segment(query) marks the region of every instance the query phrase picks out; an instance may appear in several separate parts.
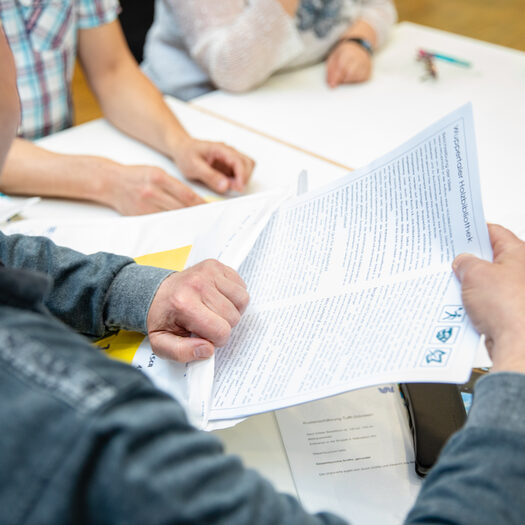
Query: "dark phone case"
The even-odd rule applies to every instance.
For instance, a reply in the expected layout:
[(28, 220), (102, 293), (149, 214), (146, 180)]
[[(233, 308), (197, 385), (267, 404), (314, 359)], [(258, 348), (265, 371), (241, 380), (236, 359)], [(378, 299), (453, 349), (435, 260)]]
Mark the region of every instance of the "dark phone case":
[(399, 385), (409, 412), (410, 425), (414, 442), (415, 456), (415, 468), (418, 475), (425, 476), (436, 461), (441, 450), (448, 438), (464, 424), (467, 414), (457, 385), (453, 384), (431, 383), (407, 383)]

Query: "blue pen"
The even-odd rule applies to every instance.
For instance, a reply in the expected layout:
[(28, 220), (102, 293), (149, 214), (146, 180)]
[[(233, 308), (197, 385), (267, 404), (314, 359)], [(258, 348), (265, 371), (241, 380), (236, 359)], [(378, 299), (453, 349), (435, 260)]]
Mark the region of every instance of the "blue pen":
[(460, 59), (439, 53), (432, 52), (430, 51), (420, 50), (419, 53), (422, 57), (424, 55), (458, 65), (464, 67), (471, 67), (471, 63)]

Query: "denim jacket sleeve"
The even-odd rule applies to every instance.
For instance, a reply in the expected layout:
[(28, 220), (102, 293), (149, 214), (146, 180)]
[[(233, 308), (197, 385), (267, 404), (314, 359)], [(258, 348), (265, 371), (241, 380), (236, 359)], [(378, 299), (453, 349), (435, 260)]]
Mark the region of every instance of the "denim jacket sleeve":
[(52, 288), (45, 300), (45, 305), (51, 313), (78, 332), (93, 337), (100, 337), (113, 330), (121, 328), (146, 332), (146, 318), (149, 307), (159, 285), (172, 272), (161, 269), (136, 265), (130, 258), (107, 253), (98, 253), (88, 256), (67, 248), (59, 247), (47, 238), (18, 235), (7, 236), (0, 232), (0, 260), (5, 266), (37, 271), (45, 274), (53, 280)]
[(476, 384), (473, 404), (465, 426), (451, 438), (444, 448), (437, 462), (426, 479), (415, 505), (407, 518), (406, 524), (489, 525), (501, 524), (510, 525), (522, 525), (525, 515), (525, 419), (524, 415), (525, 399), (525, 375), (516, 373), (494, 373), (480, 379)]

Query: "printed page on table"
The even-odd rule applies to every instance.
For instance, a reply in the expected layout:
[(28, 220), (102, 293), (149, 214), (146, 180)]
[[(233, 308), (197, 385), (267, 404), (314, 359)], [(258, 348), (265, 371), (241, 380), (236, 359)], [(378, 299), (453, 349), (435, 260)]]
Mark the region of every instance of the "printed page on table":
[(491, 260), (492, 254), (481, 203), (472, 110), (469, 105), (455, 111), (380, 160), (328, 186), (285, 202), (267, 225), (239, 270), (250, 290), (251, 304), (226, 346), (217, 352), (211, 419), (240, 418), (376, 384), (405, 381), (465, 382), (468, 378), (479, 339), (463, 309), (459, 286), (450, 266), (455, 255), (466, 251)]
[(415, 458), (406, 410), (397, 385), (388, 384), (346, 393), (338, 396), (277, 411), (276, 416), (299, 498), (309, 512), (329, 511), (346, 518), (354, 525), (380, 524), (385, 525), (397, 525), (401, 523), (414, 503), (422, 483), (414, 468)]

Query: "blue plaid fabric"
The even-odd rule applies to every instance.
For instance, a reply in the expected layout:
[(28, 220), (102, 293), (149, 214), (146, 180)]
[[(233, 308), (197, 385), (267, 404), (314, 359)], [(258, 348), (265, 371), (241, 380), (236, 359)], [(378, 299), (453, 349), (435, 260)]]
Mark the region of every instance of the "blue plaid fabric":
[(72, 124), (72, 111), (71, 84), (77, 49), (77, 30), (92, 28), (114, 21), (118, 14), (120, 8), (118, 0), (0, 0), (0, 18), (6, 35), (13, 53), (17, 70), (17, 80), (22, 112), (19, 136), (30, 139), (35, 139), (63, 129)]

